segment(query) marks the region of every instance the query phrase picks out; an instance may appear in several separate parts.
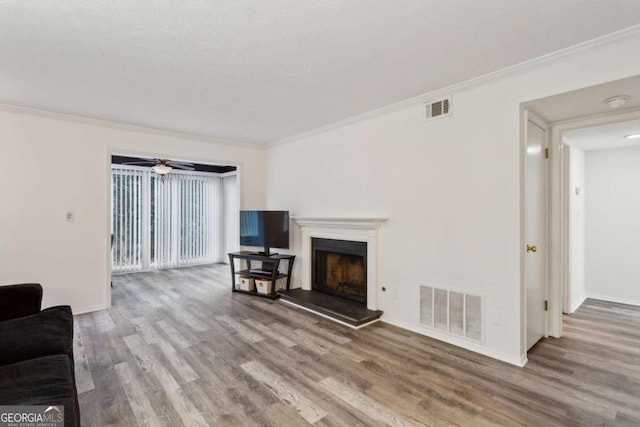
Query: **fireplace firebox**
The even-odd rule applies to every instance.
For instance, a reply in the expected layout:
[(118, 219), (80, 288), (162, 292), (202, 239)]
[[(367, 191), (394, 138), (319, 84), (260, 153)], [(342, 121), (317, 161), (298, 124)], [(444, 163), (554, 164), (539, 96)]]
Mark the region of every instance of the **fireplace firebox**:
[(312, 290), (328, 293), (361, 303), (367, 305), (367, 243), (363, 242), (316, 238), (312, 238)]

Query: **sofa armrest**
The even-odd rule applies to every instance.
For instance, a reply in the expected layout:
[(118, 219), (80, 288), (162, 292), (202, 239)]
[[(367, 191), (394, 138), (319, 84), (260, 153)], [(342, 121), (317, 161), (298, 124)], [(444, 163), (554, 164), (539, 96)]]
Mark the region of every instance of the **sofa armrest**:
[(43, 292), (42, 285), (35, 283), (20, 284), (4, 286), (0, 286), (0, 320), (4, 320), (27, 316), (37, 313), (41, 310), (41, 305)]

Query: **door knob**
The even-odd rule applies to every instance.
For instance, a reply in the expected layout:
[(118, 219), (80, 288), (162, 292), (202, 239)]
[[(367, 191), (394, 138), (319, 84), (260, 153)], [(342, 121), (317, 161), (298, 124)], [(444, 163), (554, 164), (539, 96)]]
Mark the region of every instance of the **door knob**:
[(537, 252), (537, 247), (534, 245), (527, 245), (526, 249), (528, 253), (529, 252), (535, 252), (533, 253)]

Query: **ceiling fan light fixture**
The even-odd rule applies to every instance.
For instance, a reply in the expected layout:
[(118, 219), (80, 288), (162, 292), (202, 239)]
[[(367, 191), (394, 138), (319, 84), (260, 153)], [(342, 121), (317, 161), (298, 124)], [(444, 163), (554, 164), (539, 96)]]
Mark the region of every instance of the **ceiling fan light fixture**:
[(606, 99), (604, 102), (608, 107), (613, 109), (621, 107), (625, 105), (630, 98), (628, 95), (620, 95), (610, 98)]
[(165, 175), (169, 173), (172, 169), (172, 167), (162, 163), (153, 166), (152, 168), (155, 173), (159, 175)]

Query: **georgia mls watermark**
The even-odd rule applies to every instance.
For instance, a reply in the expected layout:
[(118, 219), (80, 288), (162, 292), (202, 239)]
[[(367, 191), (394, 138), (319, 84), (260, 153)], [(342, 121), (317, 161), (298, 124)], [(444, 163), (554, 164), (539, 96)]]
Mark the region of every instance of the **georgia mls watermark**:
[(49, 406), (21, 405), (19, 406), (0, 406), (0, 427), (64, 427), (64, 406)]

